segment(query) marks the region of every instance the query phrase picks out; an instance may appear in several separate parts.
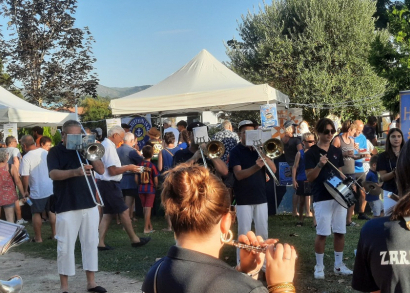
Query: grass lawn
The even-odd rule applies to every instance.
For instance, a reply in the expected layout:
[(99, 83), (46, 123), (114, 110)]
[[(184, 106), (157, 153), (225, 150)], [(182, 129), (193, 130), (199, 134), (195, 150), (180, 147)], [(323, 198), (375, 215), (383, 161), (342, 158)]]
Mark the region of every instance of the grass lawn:
[[(313, 275), (315, 261), (314, 248), (315, 230), (312, 226), (312, 219), (306, 219), (304, 227), (295, 227), (296, 220), (288, 215), (269, 216), (269, 237), (274, 238), (279, 238), (280, 242), (294, 245), (298, 253), (295, 281), (297, 292), (355, 292), (351, 287), (351, 277), (337, 276), (333, 273), (334, 252), (333, 247), (333, 236), (328, 237), (324, 260), (325, 264), (325, 280), (314, 280)], [(153, 226), (156, 231), (151, 235), (152, 239), (150, 243), (140, 248), (132, 248), (126, 234), (121, 225), (118, 225), (113, 221), (106, 237), (106, 243), (113, 246), (116, 250), (99, 252), (99, 270), (108, 271), (124, 274), (137, 280), (143, 280), (144, 276), (156, 259), (164, 256), (169, 248), (174, 242), (173, 234), (169, 232), (164, 232), (160, 230), (166, 226), (165, 220), (161, 217), (153, 217)], [(56, 259), (56, 242), (47, 238), (51, 235), (51, 230), (47, 222), (43, 227), (43, 243), (26, 243), (12, 250), (31, 256), (49, 259)], [(360, 224), (360, 227), (348, 227), (346, 237), (344, 253), (344, 261), (349, 268), (353, 269), (354, 259), (354, 251), (358, 241), (360, 230), (365, 221), (360, 221), (356, 217), (355, 222)], [(234, 247), (225, 246), (221, 253), (221, 258), (233, 266), (236, 259), (236, 252)], [(134, 225), (138, 235), (143, 237), (143, 220), (139, 219)], [(81, 253), (79, 241), (77, 242), (76, 251), (76, 264), (81, 267)], [(29, 235), (33, 235), (32, 224), (26, 224)], [(237, 227), (233, 225), (232, 232), (237, 233)], [(291, 236), (294, 232), (297, 236)]]

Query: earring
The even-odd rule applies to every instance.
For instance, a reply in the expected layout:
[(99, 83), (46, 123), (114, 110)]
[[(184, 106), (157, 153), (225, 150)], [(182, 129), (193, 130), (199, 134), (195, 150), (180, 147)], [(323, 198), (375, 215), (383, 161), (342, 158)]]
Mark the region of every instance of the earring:
[[(229, 230), (227, 234), (225, 234), (221, 233), (220, 239), (221, 237), (221, 242), (226, 243), (227, 243), (231, 242), (233, 238), (233, 234), (231, 230)], [(227, 236), (228, 234), (228, 238)]]

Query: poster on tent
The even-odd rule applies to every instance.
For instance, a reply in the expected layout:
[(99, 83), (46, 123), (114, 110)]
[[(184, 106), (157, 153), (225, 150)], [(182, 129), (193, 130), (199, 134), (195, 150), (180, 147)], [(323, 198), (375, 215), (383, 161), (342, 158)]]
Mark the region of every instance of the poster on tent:
[(266, 105), (261, 105), (260, 108), (261, 124), (262, 128), (270, 128), (279, 126), (278, 123), (277, 107), (276, 104), (264, 104)]
[(400, 94), (400, 127), (403, 133), (403, 135), (406, 142), (410, 137), (410, 91), (401, 91)]
[(130, 131), (135, 134), (135, 138), (140, 150), (142, 149), (142, 148), (150, 138), (148, 135), (148, 131), (151, 129), (151, 125), (147, 120), (146, 118), (142, 117), (135, 117), (128, 123), (130, 126)]
[(13, 136), (18, 140), (17, 123), (10, 123), (8, 124), (4, 124), (3, 126), (4, 136), (4, 140), (6, 137)]
[(302, 113), (302, 109), (298, 108), (289, 108), (291, 109), (286, 109), (278, 110), (277, 112), (278, 122), (278, 126), (273, 127), (272, 132), (272, 137), (275, 138), (279, 138), (283, 136), (284, 134), (284, 130), (283, 126), (285, 121), (289, 120), (293, 120), (296, 124), (298, 124), (303, 121)]
[(292, 180), (292, 169), (288, 164), (287, 162), (279, 162), (279, 180), (280, 186), (283, 186), (292, 185), (293, 181)]
[(112, 119), (106, 119), (107, 131), (108, 133), (108, 129), (109, 130), (114, 126), (121, 126), (121, 118), (114, 118)]

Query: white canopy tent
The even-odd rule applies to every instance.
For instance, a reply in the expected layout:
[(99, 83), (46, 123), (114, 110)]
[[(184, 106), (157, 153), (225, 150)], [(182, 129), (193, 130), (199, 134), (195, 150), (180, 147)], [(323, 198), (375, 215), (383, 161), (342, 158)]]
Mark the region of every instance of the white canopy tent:
[(183, 113), (209, 111), (225, 111), (260, 110), (260, 105), (270, 103), (277, 103), (285, 106), (289, 101), (289, 97), (266, 84), (254, 85), (241, 77), (229, 69), (208, 52), (204, 49), (188, 63), (176, 72), (161, 82), (145, 90), (122, 98), (111, 100), (110, 105), (113, 115), (138, 114), (149, 113), (163, 116)]
[(0, 124), (17, 123), (18, 127), (45, 126), (53, 126), (62, 125), (66, 121), (71, 119), (76, 120), (76, 114), (72, 113), (65, 113), (53, 111), (41, 108), (30, 103), (16, 96), (0, 86)]

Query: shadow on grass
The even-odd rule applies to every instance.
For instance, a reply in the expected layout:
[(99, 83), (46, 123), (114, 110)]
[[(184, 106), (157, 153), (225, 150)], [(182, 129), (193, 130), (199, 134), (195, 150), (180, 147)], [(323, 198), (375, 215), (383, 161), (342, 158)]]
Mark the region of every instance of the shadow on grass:
[[(351, 276), (336, 276), (333, 272), (334, 253), (333, 246), (333, 236), (328, 237), (326, 247), (324, 260), (325, 266), (325, 280), (314, 280), (313, 275), (313, 269), (315, 265), (314, 244), (315, 230), (312, 226), (312, 219), (305, 219), (304, 227), (295, 227), (296, 220), (292, 216), (279, 215), (269, 217), (269, 238), (279, 238), (281, 243), (288, 243), (294, 246), (298, 253), (295, 278), (295, 285), (298, 292), (356, 292), (351, 287)], [(103, 271), (114, 272), (142, 281), (145, 275), (157, 258), (165, 256), (170, 246), (175, 243), (173, 233), (160, 231), (167, 225), (163, 217), (153, 217), (152, 221), (155, 232), (149, 235), (152, 239), (147, 245), (137, 248), (131, 247), (128, 237), (122, 226), (112, 222), (106, 238), (106, 243), (115, 248), (114, 250), (99, 252), (99, 269)], [(47, 259), (56, 259), (56, 241), (47, 239), (51, 234), (51, 229), (47, 223), (43, 225), (43, 243), (26, 243), (12, 250), (34, 257), (39, 257)], [(365, 221), (354, 219), (355, 222), (359, 223), (361, 227), (348, 227), (346, 237), (344, 253), (344, 261), (348, 268), (352, 269), (354, 262), (354, 250), (357, 246), (360, 230)], [(219, 257), (234, 267), (236, 261), (236, 251), (234, 247), (224, 246)], [(148, 235), (143, 234), (143, 219), (133, 223), (138, 236), (143, 237)], [(76, 244), (76, 264), (81, 268), (81, 252), (79, 240)], [(29, 235), (33, 235), (32, 225), (28, 223), (27, 228)], [(235, 235), (238, 228), (235, 223), (231, 228)], [(291, 236), (294, 232), (297, 236)]]

